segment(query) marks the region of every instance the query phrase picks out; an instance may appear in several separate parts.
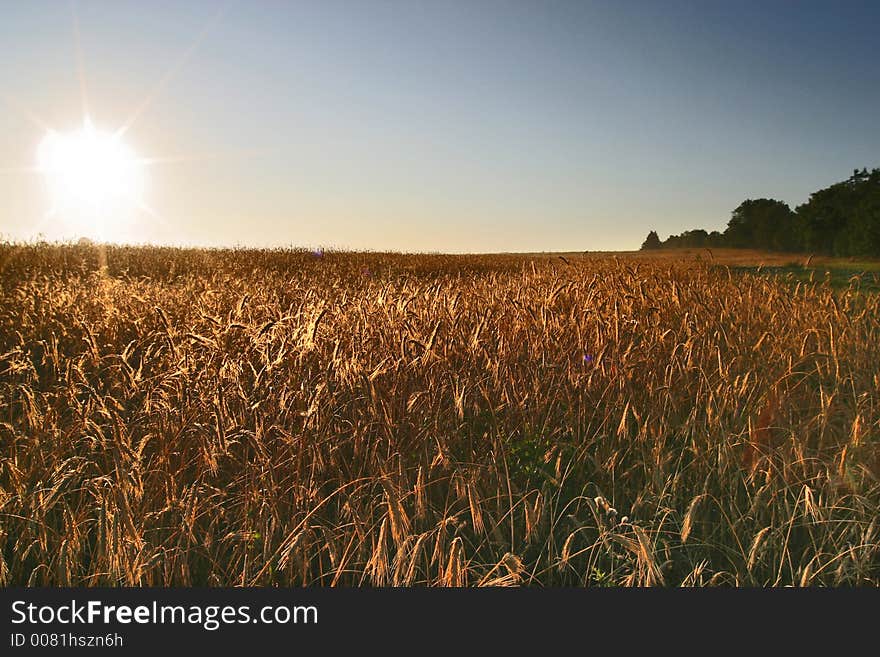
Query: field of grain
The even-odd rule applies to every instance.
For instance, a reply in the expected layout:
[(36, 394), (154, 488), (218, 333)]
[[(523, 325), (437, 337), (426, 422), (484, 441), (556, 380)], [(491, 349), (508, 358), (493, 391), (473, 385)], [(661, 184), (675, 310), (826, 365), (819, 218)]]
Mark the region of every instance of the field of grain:
[(5, 244), (0, 256), (0, 585), (530, 585), (534, 586), (723, 585), (880, 585), (880, 299), (853, 276), (846, 288), (729, 268), (709, 256), (568, 257), (407, 255), (289, 250), (253, 251)]

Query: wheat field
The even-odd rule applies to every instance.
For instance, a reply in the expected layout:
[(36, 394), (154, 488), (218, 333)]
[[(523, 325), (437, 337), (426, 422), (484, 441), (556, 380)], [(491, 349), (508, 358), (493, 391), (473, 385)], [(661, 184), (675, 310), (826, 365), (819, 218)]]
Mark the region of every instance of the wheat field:
[(199, 250), (81, 245), (3, 244), (0, 252), (0, 585), (565, 586), (835, 586), (880, 585), (880, 295), (863, 291), (858, 275), (844, 288), (734, 270), (712, 257), (581, 257), (413, 255), (296, 250)]

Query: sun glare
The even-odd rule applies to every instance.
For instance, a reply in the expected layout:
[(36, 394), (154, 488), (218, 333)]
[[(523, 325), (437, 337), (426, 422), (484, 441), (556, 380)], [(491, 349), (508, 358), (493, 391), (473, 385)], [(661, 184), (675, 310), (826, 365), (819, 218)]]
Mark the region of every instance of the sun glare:
[(143, 184), (143, 168), (135, 153), (117, 135), (97, 129), (88, 120), (81, 129), (68, 133), (49, 132), (40, 143), (37, 154), (38, 166), (45, 178), (52, 203), (52, 214), (56, 215), (82, 236), (104, 239), (112, 237), (114, 227), (129, 221), (142, 202)]

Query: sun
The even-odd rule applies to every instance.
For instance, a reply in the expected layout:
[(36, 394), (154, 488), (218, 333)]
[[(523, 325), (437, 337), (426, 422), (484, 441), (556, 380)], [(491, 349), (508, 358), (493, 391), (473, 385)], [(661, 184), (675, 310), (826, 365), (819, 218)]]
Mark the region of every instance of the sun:
[(52, 214), (57, 216), (79, 235), (103, 240), (113, 237), (115, 229), (128, 222), (142, 204), (144, 177), (142, 162), (133, 150), (116, 134), (100, 130), (86, 120), (81, 128), (67, 133), (51, 131), (42, 139), (37, 150), (38, 169), (44, 176), (52, 203)]
[(0, 167), (0, 174), (37, 174), (44, 185), (48, 201), (46, 211), (36, 218), (30, 228), (21, 231), (21, 237), (66, 242), (84, 238), (101, 243), (146, 243), (161, 235), (168, 239), (188, 241), (181, 226), (168, 221), (146, 201), (147, 186), (153, 182), (147, 174), (157, 165), (203, 160), (206, 156), (183, 153), (160, 157), (141, 157), (124, 138), (184, 66), (208, 34), (223, 18), (230, 6), (228, 2), (221, 5), (190, 45), (117, 127), (108, 131), (93, 124), (87, 81), (76, 3), (71, 3), (74, 43), (74, 60), (81, 104), (81, 122), (70, 131), (58, 131), (39, 116), (0, 89), (0, 100), (17, 108), (24, 119), (38, 128), (43, 135), (36, 147), (35, 160), (30, 166)]

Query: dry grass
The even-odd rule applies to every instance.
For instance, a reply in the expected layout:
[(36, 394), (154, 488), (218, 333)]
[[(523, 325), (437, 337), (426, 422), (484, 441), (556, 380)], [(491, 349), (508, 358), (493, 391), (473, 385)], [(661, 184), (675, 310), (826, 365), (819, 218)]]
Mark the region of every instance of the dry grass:
[(2, 245), (0, 257), (0, 582), (6, 585), (833, 585), (880, 584), (880, 299), (877, 295), (773, 279), (713, 267), (711, 258), (454, 256), (108, 248), (104, 270), (96, 248)]

